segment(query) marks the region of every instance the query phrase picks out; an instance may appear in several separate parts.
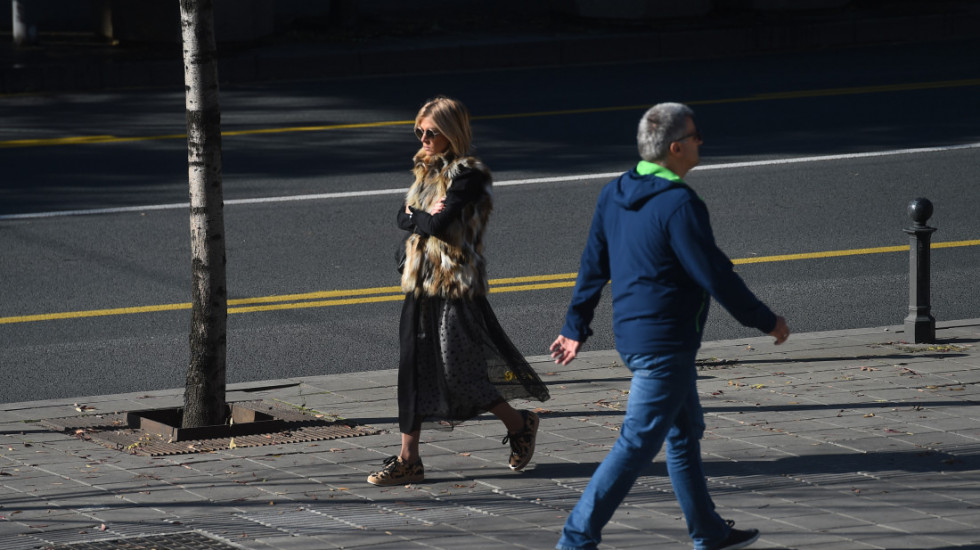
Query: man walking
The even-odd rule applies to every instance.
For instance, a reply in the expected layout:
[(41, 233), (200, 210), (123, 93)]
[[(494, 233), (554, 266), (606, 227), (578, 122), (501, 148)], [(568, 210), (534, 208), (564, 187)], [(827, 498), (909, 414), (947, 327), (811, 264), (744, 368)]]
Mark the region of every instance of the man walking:
[(611, 279), (614, 316), (613, 321), (617, 350), (633, 375), (627, 408), (619, 438), (594, 475), (566, 522), (557, 549), (562, 550), (597, 549), (603, 529), (640, 474), (667, 442), (666, 461), (670, 479), (696, 550), (730, 550), (747, 547), (759, 537), (758, 529), (736, 530), (715, 512), (702, 467), (700, 443), (705, 427), (697, 392), (695, 360), (712, 296), (743, 325), (753, 327), (776, 338), (779, 345), (790, 335), (787, 323), (756, 298), (734, 271), (732, 262), (715, 244), (706, 206), (682, 179), (699, 161), (699, 148), (702, 142), (691, 108), (679, 103), (661, 103), (648, 110), (640, 120), (637, 138), (641, 160), (637, 167), (604, 186), (596, 206), (575, 289), (561, 333), (549, 349), (557, 364), (568, 365), (591, 332), (590, 324), (604, 284)]

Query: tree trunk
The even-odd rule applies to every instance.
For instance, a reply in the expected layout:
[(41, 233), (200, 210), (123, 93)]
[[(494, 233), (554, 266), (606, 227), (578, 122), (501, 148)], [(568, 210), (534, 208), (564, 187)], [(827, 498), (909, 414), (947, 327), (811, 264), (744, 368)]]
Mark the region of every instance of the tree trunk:
[(92, 10), (95, 34), (98, 39), (110, 42), (114, 39), (113, 25), (112, 20), (112, 4), (111, 0), (92, 0)]
[(192, 264), (192, 295), (193, 307), (190, 337), (190, 359), (186, 380), (182, 427), (193, 427), (222, 424), (225, 420), (227, 298), (221, 166), (220, 114), (213, 18), (213, 0), (180, 0), (185, 79)]
[(12, 34), (14, 45), (20, 47), (35, 44), (37, 41), (37, 30), (34, 22), (33, 13), (33, 8), (28, 5), (28, 0), (12, 0)]

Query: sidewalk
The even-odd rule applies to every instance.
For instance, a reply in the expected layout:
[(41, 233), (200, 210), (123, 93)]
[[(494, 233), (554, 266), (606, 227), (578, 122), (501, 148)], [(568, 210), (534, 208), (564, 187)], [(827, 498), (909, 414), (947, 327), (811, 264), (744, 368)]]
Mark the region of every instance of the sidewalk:
[[(148, 457), (111, 449), (78, 435), (47, 429), (44, 420), (178, 406), (182, 390), (0, 405), (0, 549), (56, 548), (73, 549), (331, 549), (335, 548), (476, 550), (505, 548), (552, 549), (567, 514), (615, 438), (627, 397), (628, 373), (613, 351), (593, 351), (560, 368), (543, 356), (529, 358), (552, 389), (550, 402), (516, 405), (537, 407), (542, 419), (535, 458), (523, 474), (508, 470), (500, 423), (487, 415), (449, 432), (422, 432), (427, 481), (406, 487), (378, 488), (363, 481), (398, 445), (394, 370), (242, 384), (230, 388), (228, 400), (288, 404), (305, 413), (340, 417), (381, 434)], [(939, 322), (936, 346), (904, 344), (901, 326), (794, 335), (778, 348), (767, 337), (705, 343), (698, 358), (703, 374), (699, 385), (708, 428), (703, 445), (710, 488), (721, 513), (742, 528), (759, 527), (763, 536), (752, 548), (831, 549), (980, 549), (980, 319)], [(605, 531), (604, 549), (650, 548), (681, 549), (691, 547), (660, 456), (638, 482)]]
[[(861, 2), (840, 10), (722, 11), (702, 17), (636, 21), (619, 21), (596, 18), (556, 18), (545, 23), (529, 20), (469, 24), (457, 29), (427, 30), (408, 33), (383, 25), (362, 30), (360, 34), (338, 38), (334, 32), (287, 34), (251, 44), (219, 45), (219, 79), (222, 84), (417, 73), (427, 71), (443, 73), (481, 69), (552, 66), (566, 66), (779, 53), (877, 45), (947, 41), (951, 47), (975, 47), (973, 41), (980, 37), (980, 4), (972, 0), (895, 0), (887, 2)], [(183, 68), (179, 45), (112, 47), (86, 35), (42, 35), (42, 46), (16, 51), (10, 42), (0, 41), (0, 93), (31, 93), (154, 87), (182, 88)]]

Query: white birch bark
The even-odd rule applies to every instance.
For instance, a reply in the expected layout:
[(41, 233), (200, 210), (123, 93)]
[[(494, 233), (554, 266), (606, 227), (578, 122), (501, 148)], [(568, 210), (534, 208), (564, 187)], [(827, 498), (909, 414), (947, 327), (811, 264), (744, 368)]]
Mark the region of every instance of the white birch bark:
[(227, 299), (221, 158), (220, 110), (213, 18), (214, 0), (180, 0), (185, 81), (190, 207), (190, 228), (192, 259), (192, 293), (193, 309), (190, 336), (190, 356), (184, 396), (183, 427), (223, 424), (225, 417)]
[(37, 32), (30, 9), (27, 4), (27, 0), (12, 0), (12, 37), (15, 46), (20, 47), (35, 44), (37, 40)]

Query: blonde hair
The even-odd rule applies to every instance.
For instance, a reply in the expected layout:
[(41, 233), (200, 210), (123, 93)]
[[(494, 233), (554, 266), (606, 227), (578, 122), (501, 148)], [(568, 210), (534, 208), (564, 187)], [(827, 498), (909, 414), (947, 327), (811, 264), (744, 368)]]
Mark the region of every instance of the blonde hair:
[(461, 157), (466, 155), (470, 149), (472, 138), (469, 113), (463, 102), (444, 96), (438, 96), (427, 101), (420, 109), (415, 119), (416, 129), (423, 118), (429, 118), (436, 128), (449, 142), (449, 148), (454, 157)]

